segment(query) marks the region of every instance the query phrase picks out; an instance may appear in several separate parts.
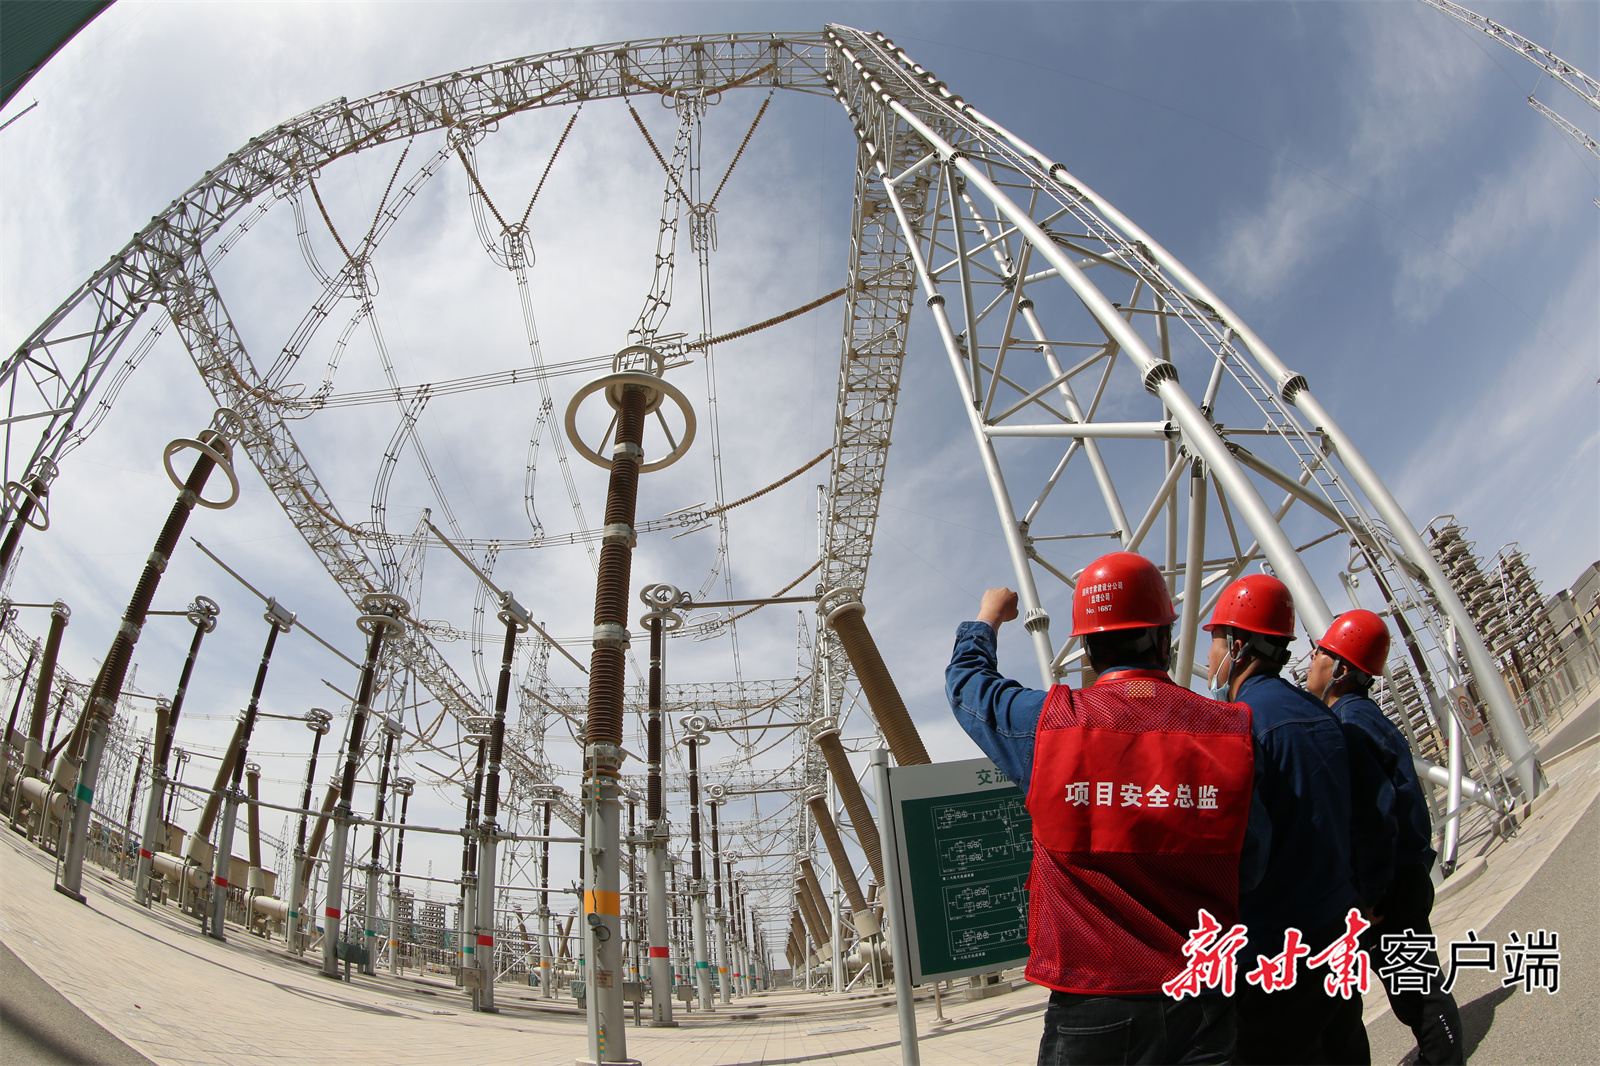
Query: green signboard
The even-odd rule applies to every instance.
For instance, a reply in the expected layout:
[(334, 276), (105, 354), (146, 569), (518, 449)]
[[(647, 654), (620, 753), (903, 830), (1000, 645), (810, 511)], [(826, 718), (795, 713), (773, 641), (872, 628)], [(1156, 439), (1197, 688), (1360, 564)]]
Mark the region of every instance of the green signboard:
[(991, 972), (1020, 964), (1027, 959), (1027, 880), (1032, 854), (1031, 822), (1022, 791), (985, 758), (950, 763), (889, 768), (897, 873), (907, 912), (906, 919), (913, 982)]

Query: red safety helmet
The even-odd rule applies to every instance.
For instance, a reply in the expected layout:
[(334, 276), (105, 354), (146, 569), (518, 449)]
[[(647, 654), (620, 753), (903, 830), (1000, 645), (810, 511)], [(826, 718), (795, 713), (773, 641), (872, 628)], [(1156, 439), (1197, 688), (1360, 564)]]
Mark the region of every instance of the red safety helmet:
[(1382, 673), (1387, 660), (1391, 639), (1385, 623), (1377, 614), (1367, 610), (1357, 609), (1343, 613), (1335, 619), (1325, 635), (1317, 644), (1319, 648), (1346, 661), (1365, 674), (1376, 676)]
[(1224, 591), (1217, 604), (1210, 622), (1202, 628), (1208, 632), (1220, 627), (1229, 627), (1263, 635), (1290, 638), (1294, 637), (1294, 612), (1292, 596), (1283, 581), (1266, 574), (1253, 574), (1238, 579)]
[(1073, 636), (1110, 631), (1170, 625), (1177, 617), (1164, 579), (1155, 564), (1139, 554), (1119, 551), (1100, 557), (1083, 570), (1076, 585), (1073, 600)]

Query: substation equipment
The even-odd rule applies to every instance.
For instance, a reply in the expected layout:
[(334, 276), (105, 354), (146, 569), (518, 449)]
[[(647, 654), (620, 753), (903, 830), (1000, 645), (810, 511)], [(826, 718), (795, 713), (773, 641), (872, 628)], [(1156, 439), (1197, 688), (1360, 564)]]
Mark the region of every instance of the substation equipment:
[[(380, 834), (397, 726), (386, 723), (359, 947), (351, 951), (345, 897), (355, 787), (386, 656), (478, 738), (457, 911), (461, 979), (478, 1010), (495, 1010), (496, 858), (512, 658), (532, 616), (450, 544), (498, 596), (505, 637), (492, 717), (484, 714), (409, 610), (368, 550), (389, 534), (345, 522), (294, 437), (281, 368), (256, 369), (203, 252), (230, 246), (277, 202), (297, 199), (313, 174), (349, 154), (430, 135), (444, 142), (325, 290), (316, 321), (334, 301), (367, 297), (366, 261), (420, 188), (453, 152), (469, 170), (468, 149), (519, 112), (651, 94), (682, 108), (685, 131), (727, 92), (794, 90), (837, 103), (856, 133), (855, 187), (837, 403), (817, 575), (813, 670), (794, 726), (794, 766), (777, 788), (793, 794), (792, 875), (754, 904), (719, 867), (718, 809), (742, 786), (711, 783), (711, 913), (701, 845), (698, 749), (721, 725), (703, 713), (686, 718), (690, 914), (677, 917), (662, 723), (666, 642), (693, 601), (667, 584), (643, 590), (650, 644), (644, 824), (624, 839), (621, 822), (627, 612), (633, 549), (644, 526), (636, 517), (638, 477), (676, 462), (695, 439), (696, 412), (664, 373), (707, 347), (820, 306), (822, 300), (747, 330), (687, 343), (648, 311), (607, 375), (582, 386), (565, 410), (565, 441), (609, 474), (583, 721), (583, 786), (578, 805), (564, 797), (541, 747), (516, 752), (542, 791), (542, 840), (538, 944), (541, 998), (554, 993), (548, 849), (552, 814), (581, 835), (581, 958), (592, 1062), (627, 1062), (622, 845), (644, 849), (647, 969), (653, 1025), (673, 1025), (674, 960), (688, 960), (699, 1005), (712, 1008), (711, 967), (722, 1003), (744, 982), (771, 987), (764, 919), (781, 938), (796, 981), (842, 987), (848, 970), (882, 988), (897, 968), (882, 927), (883, 856), (874, 814), (841, 736), (851, 678), (897, 765), (931, 760), (866, 625), (864, 591), (916, 301), (944, 353), (995, 508), (1042, 686), (1087, 670), (1077, 643), (1052, 639), (1050, 604), (1064, 604), (1077, 575), (1060, 553), (1078, 542), (1157, 553), (1180, 614), (1175, 680), (1190, 682), (1211, 604), (1249, 568), (1269, 568), (1289, 586), (1306, 629), (1320, 635), (1334, 615), (1303, 556), (1330, 539), (1349, 549), (1341, 577), (1352, 599), (1376, 594), (1401, 635), (1378, 696), (1412, 742), (1421, 773), (1446, 789), (1453, 827), (1466, 801), (1505, 811), (1543, 787), (1524, 717), (1559, 665), (1541, 631), (1508, 641), (1500, 621), (1532, 606), (1526, 560), (1506, 552), (1496, 562), (1506, 607), (1496, 615), (1446, 523), (1424, 537), (1309, 384), (1181, 261), (1068, 169), (978, 110), (884, 35), (831, 25), (819, 33), (706, 35), (570, 49), (476, 67), (354, 101), (341, 98), (271, 129), (209, 171), (61, 305), (0, 368), (17, 414), (44, 427), (4, 492), (0, 568), (14, 562), (24, 528), (47, 529), (46, 500), (62, 459), (99, 421), (83, 418), (117, 359), (138, 360), (160, 330), (121, 353), (145, 308), (160, 304), (222, 408), (208, 430), (167, 446), (167, 472), (182, 490), (67, 743), (52, 765), (43, 730), (67, 608), (55, 605), (26, 736), (7, 729), (7, 811), (40, 835), (59, 822), (60, 890), (80, 898), (82, 865), (105, 736), (157, 583), (193, 506), (226, 507), (238, 496), (233, 449), (241, 448), (359, 613), (367, 643), (339, 776), (312, 808), (318, 748), (332, 716), (315, 710), (304, 720), (314, 734), (286, 902), (266, 893), (254, 842), (246, 912), (285, 923), (290, 951), (308, 951), (310, 888), (326, 840), (321, 958), (326, 977), (355, 955), (372, 972), (380, 879), (389, 874), (388, 965), (397, 968), (401, 870), (381, 868)], [(176, 696), (159, 711), (135, 892), (168, 882), (222, 936), (233, 821), (250, 775), (246, 747), (274, 643), (288, 623), (269, 601), (270, 630), (250, 707), (181, 858), (163, 854), (172, 736), (202, 637), (215, 627), (216, 605), (201, 598), (186, 613), (196, 630)], [(605, 439), (591, 445), (579, 436), (579, 409), (597, 395), (613, 414)], [(527, 230), (503, 222), (502, 258), (525, 284)], [(694, 247), (706, 256), (712, 204), (688, 203)], [(839, 819), (842, 811), (874, 882), (863, 891)], [(1296, 508), (1323, 533), (1296, 546), (1285, 518)], [(233, 488), (227, 500), (202, 499), (207, 476), (220, 467)], [(187, 448), (201, 455), (187, 479), (172, 472), (171, 456)], [(835, 887), (826, 893), (813, 861), (827, 853)], [(645, 450), (650, 420), (659, 419), (666, 447)], [(221, 855), (208, 839), (223, 804)]]

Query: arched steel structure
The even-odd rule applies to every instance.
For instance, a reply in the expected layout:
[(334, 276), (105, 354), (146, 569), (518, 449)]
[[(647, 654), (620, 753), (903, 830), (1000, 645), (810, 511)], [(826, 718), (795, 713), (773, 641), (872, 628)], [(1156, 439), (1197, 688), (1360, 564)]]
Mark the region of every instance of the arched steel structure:
[[(848, 114), (858, 138), (852, 235), (821, 584), (827, 588), (864, 587), (915, 301), (922, 300), (957, 383), (1019, 583), (1042, 683), (1061, 677), (1074, 651), (1052, 640), (1048, 609), (1073, 577), (1049, 556), (1051, 541), (1098, 536), (1136, 551), (1161, 522), (1170, 579), (1183, 598), (1180, 677), (1194, 660), (1204, 601), (1248, 566), (1264, 561), (1291, 586), (1308, 628), (1319, 633), (1333, 613), (1281, 522), (1291, 506), (1310, 507), (1373, 573), (1405, 635), (1392, 668), (1416, 673), (1437, 722), (1452, 712), (1446, 692), (1474, 684), (1510, 771), (1527, 797), (1538, 791), (1539, 771), (1508, 688), (1457, 594), (1382, 480), (1298, 374), (1180, 261), (1068, 170), (979, 112), (883, 36), (834, 25), (821, 33), (684, 37), (571, 49), (467, 69), (353, 101), (339, 99), (266, 131), (209, 171), (78, 289), (4, 363), (7, 482), (61, 461), (98, 423), (154, 335), (121, 352), (150, 305), (162, 306), (217, 401), (241, 414), (243, 448), (316, 555), (354, 603), (386, 584), (361, 529), (342, 517), (295, 440), (275, 395), (277, 369), (259, 372), (227, 310), (211, 267), (277, 201), (294, 198), (320, 169), (352, 152), (441, 131), (449, 148), (471, 145), (509, 117), (536, 108), (621, 97), (779, 88), (833, 97)], [(463, 718), (477, 711), (471, 692), (418, 628), (408, 628), (393, 651), (449, 711)], [(849, 665), (829, 629), (820, 625), (811, 716), (836, 712)], [(403, 204), (399, 199), (337, 275), (326, 277), (323, 304), (358, 294), (357, 272)], [(1178, 538), (1179, 482), (1189, 485), (1188, 537)], [(1103, 519), (1061, 504), (1095, 498), (1103, 503)], [(821, 778), (821, 761), (808, 751), (802, 784)], [(536, 752), (522, 755), (534, 780), (549, 780)], [(1124, 441), (1145, 441), (1143, 466), (1130, 461)], [(1212, 491), (1226, 532), (1205, 522)], [(425, 166), (398, 196), (408, 198), (431, 171)], [(563, 799), (559, 813), (576, 827), (577, 809)], [(41, 428), (31, 450), (19, 435)], [(4, 519), (21, 495), (7, 493)], [(1219, 411), (1247, 419), (1226, 426)]]

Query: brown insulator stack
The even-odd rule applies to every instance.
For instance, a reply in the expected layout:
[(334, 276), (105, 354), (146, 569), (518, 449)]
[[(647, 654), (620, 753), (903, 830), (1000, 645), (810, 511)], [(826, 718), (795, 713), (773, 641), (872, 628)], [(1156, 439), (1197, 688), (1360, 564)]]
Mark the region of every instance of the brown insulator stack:
[(262, 867), (260, 841), (258, 795), (259, 767), (252, 764), (245, 770), (245, 779), (247, 794), (249, 800), (247, 818), (249, 866), (254, 870)]
[(44, 726), (48, 711), (49, 696), (53, 685), (59, 651), (64, 629), (70, 617), (70, 611), (64, 603), (58, 600), (53, 606), (51, 614), (51, 625), (45, 642), (29, 725), (28, 738), (36, 742), (42, 742), (44, 735)]
[[(96, 716), (109, 720), (122, 690), (133, 651), (159, 583), (189, 517), (197, 503), (216, 464), (211, 455), (201, 452), (168, 516), (142, 572), (119, 629), (97, 675), (73, 738), (72, 751), (75, 758), (83, 755), (89, 721)], [(209, 428), (199, 433), (198, 442), (231, 458), (231, 443), (216, 430)]]
[(824, 619), (836, 634), (844, 648), (874, 716), (897, 763), (902, 766), (929, 764), (931, 760), (877, 647), (864, 623), (864, 606), (859, 600), (849, 599), (828, 611)]
[(843, 840), (828, 808), (825, 795), (815, 791), (806, 797), (813, 819), (827, 847), (835, 872), (849, 902), (853, 916), (858, 916), (869, 910), (844, 845)]
[(238, 758), (240, 748), (245, 736), (246, 722), (242, 716), (238, 722), (212, 786), (212, 792), (208, 797), (195, 833), (200, 838), (209, 838), (223, 800), (223, 791), (232, 779), (234, 766)]
[(796, 904), (804, 920), (805, 926), (810, 934), (811, 942), (819, 948), (827, 941), (827, 923), (817, 908), (802, 877), (796, 880), (795, 895)]
[(641, 465), (643, 420), (649, 393), (642, 385), (622, 385), (607, 496), (606, 528), (598, 566), (597, 589), (593, 620), (596, 634), (591, 659), (586, 744), (606, 744), (620, 747), (623, 741), (624, 651), (627, 596), (631, 581), (631, 562), (639, 469)]
[(841, 799), (850, 816), (851, 824), (858, 842), (864, 851), (878, 883), (884, 882), (880, 837), (875, 823), (840, 740), (837, 726), (832, 718), (823, 718), (812, 724), (813, 739), (822, 753)]
[[(48, 496), (50, 477), (42, 467), (30, 476), (22, 487), (21, 497), (14, 520), (0, 545), (0, 579), (5, 575), (15, 554), (24, 526), (29, 524), (36, 506), (42, 509)], [(43, 524), (48, 525), (48, 517)]]
[(648, 683), (647, 763), (648, 770), (647, 789), (647, 818), (652, 823), (659, 823), (664, 815), (662, 784), (660, 773), (662, 758), (662, 723), (660, 714), (662, 695), (662, 619), (657, 617), (650, 620), (650, 657)]
[(807, 931), (801, 912), (797, 906), (791, 913), (790, 941), (796, 956), (803, 963), (807, 955), (806, 947), (808, 938)]
[(802, 878), (808, 894), (824, 928), (828, 926), (828, 916), (832, 910), (824, 893), (813, 864), (809, 858), (802, 858), (800, 864)]
[(339, 799), (341, 790), (339, 782), (335, 780), (330, 782), (316, 822), (313, 827), (310, 839), (306, 846), (306, 860), (302, 868), (302, 893), (308, 888), (314, 866), (314, 861), (322, 847), (330, 817)]

